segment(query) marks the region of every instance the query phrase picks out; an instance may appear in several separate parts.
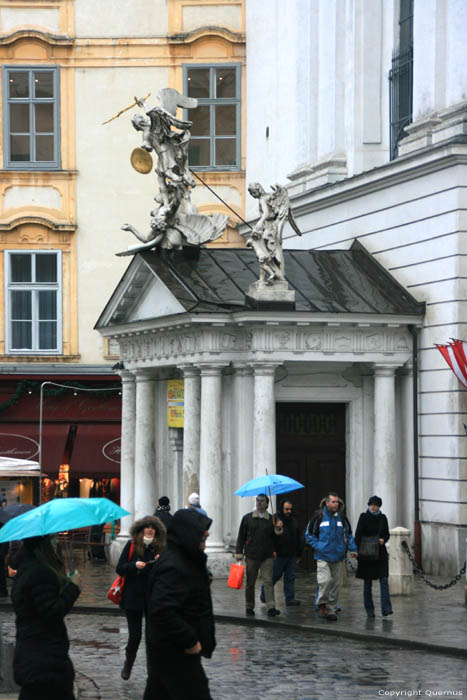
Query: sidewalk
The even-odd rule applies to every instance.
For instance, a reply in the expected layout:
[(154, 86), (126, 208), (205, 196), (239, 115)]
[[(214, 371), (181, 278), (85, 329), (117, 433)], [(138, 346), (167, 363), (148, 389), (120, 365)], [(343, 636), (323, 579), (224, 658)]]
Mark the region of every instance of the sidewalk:
[[(363, 583), (349, 573), (346, 585), (341, 588), (340, 601), (342, 609), (337, 623), (318, 618), (313, 603), (316, 580), (314, 574), (298, 573), (296, 585), (296, 596), (302, 603), (300, 607), (285, 607), (281, 582), (276, 585), (276, 605), (281, 611), (281, 615), (271, 619), (267, 617), (265, 608), (258, 600), (255, 618), (245, 616), (244, 592), (227, 588), (226, 580), (215, 580), (212, 585), (214, 611), (218, 622), (230, 622), (255, 626), (275, 626), (363, 640), (373, 639), (388, 644), (467, 656), (467, 608), (464, 603), (464, 579), (445, 591), (435, 591), (416, 577), (413, 597), (392, 597), (394, 614), (384, 619), (378, 609), (379, 597), (379, 586), (374, 582), (374, 595), (376, 614), (374, 619), (367, 619), (363, 606)], [(116, 574), (107, 562), (83, 561), (78, 555), (76, 563), (82, 574), (82, 593), (71, 613), (94, 614), (101, 612), (121, 614), (120, 609), (105, 598), (108, 589)], [(10, 598), (0, 600), (0, 611), (4, 606), (11, 607)], [(438, 577), (428, 577), (436, 584), (448, 582)]]

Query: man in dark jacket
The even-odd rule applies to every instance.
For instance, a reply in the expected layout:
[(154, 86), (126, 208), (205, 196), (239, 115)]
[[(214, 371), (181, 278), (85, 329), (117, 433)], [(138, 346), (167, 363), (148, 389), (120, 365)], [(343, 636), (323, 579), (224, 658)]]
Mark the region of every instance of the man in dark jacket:
[(240, 526), (236, 546), (236, 560), (240, 562), (245, 554), (246, 562), (246, 583), (245, 594), (247, 615), (254, 615), (255, 597), (255, 586), (257, 577), (260, 569), (264, 586), (264, 593), (268, 616), (280, 615), (280, 611), (275, 608), (275, 603), (273, 583), (273, 563), (275, 555), (275, 534), (282, 535), (282, 522), (278, 520), (274, 526), (272, 517), (267, 511), (269, 500), (265, 494), (259, 494), (256, 498), (256, 510), (243, 516)]
[(169, 526), (167, 537), (167, 546), (150, 572), (148, 588), (148, 603), (146, 632), (149, 672), (144, 700), (155, 700), (162, 697), (166, 700), (211, 700), (208, 681), (201, 663), (201, 655), (210, 659), (216, 644), (209, 581), (206, 566), (206, 556), (204, 552), (208, 531), (212, 521), (200, 513), (183, 508), (175, 513)]
[[(299, 524), (293, 513), (293, 504), (290, 500), (285, 500), (281, 503), (279, 511), (275, 515), (276, 520), (282, 521), (283, 525), (283, 534), (275, 537), (276, 558), (274, 559), (273, 572), (273, 586), (283, 576), (284, 595), (287, 606), (299, 606), (301, 602), (295, 599), (295, 586), (296, 566), (302, 555), (304, 543), (303, 538), (300, 532)], [(260, 599), (265, 603), (264, 588), (263, 584), (261, 591)]]

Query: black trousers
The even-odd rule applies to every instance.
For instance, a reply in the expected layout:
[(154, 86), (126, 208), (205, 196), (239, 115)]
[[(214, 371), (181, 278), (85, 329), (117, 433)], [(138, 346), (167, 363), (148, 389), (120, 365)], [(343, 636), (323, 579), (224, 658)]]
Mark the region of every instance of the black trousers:
[(143, 700), (158, 700), (162, 698), (166, 700), (212, 700), (209, 689), (208, 680), (203, 668), (200, 655), (190, 655), (181, 653), (174, 655), (152, 655), (146, 687)]
[(132, 658), (136, 657), (137, 652), (142, 638), (142, 630), (143, 610), (125, 610), (129, 635), (126, 650), (127, 655)]
[(37, 683), (33, 685), (23, 686), (18, 697), (18, 700), (76, 700), (73, 691), (73, 684), (68, 687), (47, 683)]

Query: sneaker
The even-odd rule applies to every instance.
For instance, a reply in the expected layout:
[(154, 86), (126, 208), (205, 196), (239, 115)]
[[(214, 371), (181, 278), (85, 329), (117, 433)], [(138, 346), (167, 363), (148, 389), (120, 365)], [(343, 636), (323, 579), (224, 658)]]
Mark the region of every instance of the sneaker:
[(246, 608), (246, 615), (249, 616), (254, 616), (255, 614), (254, 610), (251, 608)]
[(334, 613), (331, 612), (326, 615), (326, 619), (330, 621), (337, 621), (337, 615)]
[(300, 605), (300, 601), (296, 600), (286, 601), (286, 606), (298, 606)]
[(270, 608), (267, 612), (268, 616), (272, 617), (275, 616), (280, 615), (280, 611), (278, 609), (274, 608)]
[(326, 617), (326, 605), (324, 604), (319, 604), (318, 607), (318, 613), (320, 617)]

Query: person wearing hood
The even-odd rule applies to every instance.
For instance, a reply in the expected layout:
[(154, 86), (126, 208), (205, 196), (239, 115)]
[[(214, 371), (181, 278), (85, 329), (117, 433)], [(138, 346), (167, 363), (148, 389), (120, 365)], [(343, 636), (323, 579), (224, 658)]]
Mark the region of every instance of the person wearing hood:
[(381, 512), (382, 499), (375, 495), (368, 500), (368, 510), (360, 515), (355, 534), (355, 542), (359, 548), (363, 536), (377, 537), (379, 541), (379, 555), (377, 559), (368, 559), (359, 554), (356, 577), (364, 580), (364, 606), (368, 617), (375, 618), (375, 612), (372, 595), (372, 581), (379, 579), (382, 615), (387, 616), (393, 614), (389, 591), (388, 577), (389, 573), (388, 560), (388, 554), (385, 544), (390, 538), (387, 516)]
[[(283, 584), (286, 606), (299, 606), (301, 602), (295, 599), (295, 588), (296, 566), (302, 555), (304, 544), (302, 536), (297, 518), (293, 514), (293, 503), (286, 498), (280, 505), (279, 511), (275, 515), (275, 520), (283, 522), (283, 531), (281, 535), (275, 537), (276, 558), (274, 559), (273, 570), (273, 587), (283, 575)], [(261, 588), (260, 599), (263, 603), (265, 602), (264, 583)]]
[(158, 499), (158, 505), (154, 513), (154, 516), (159, 518), (164, 525), (167, 531), (169, 525), (172, 518), (172, 514), (170, 512), (170, 501), (167, 496), (163, 496)]
[(128, 641), (125, 652), (125, 661), (121, 673), (122, 680), (129, 680), (142, 636), (142, 623), (145, 606), (145, 597), (149, 570), (154, 563), (165, 546), (166, 538), (166, 528), (158, 518), (153, 516), (146, 516), (133, 523), (130, 530), (130, 539), (126, 544), (119, 559), (116, 569), (118, 574), (125, 577), (125, 581), (120, 606), (125, 611), (128, 628)]
[(314, 558), (317, 562), (317, 580), (319, 591), (317, 603), (320, 616), (332, 621), (337, 621), (338, 598), (342, 564), (349, 549), (351, 557), (356, 557), (357, 548), (353, 538), (350, 523), (344, 514), (342, 501), (340, 508), (339, 495), (331, 491), (326, 498), (321, 501), (321, 508), (316, 512), (307, 526), (305, 537), (306, 543), (314, 549)]
[(19, 700), (74, 700), (73, 683), (75, 675), (73, 665), (68, 653), (69, 649), (69, 641), (64, 619), (80, 594), (78, 572), (68, 577), (63, 562), (57, 553), (55, 543), (56, 537), (48, 535), (43, 537), (31, 537), (23, 540), (23, 559), (14, 579), (11, 597), (16, 617), (16, 640), (13, 664), (15, 682), (21, 687)]
[(206, 565), (207, 558), (204, 550), (212, 521), (201, 513), (190, 509), (181, 509), (174, 514), (168, 530), (166, 548), (150, 572), (149, 578), (146, 635), (149, 671), (144, 700), (155, 700), (162, 697), (166, 700), (211, 700), (208, 681), (201, 662), (201, 657), (210, 658), (216, 646), (214, 622), (209, 581)]

